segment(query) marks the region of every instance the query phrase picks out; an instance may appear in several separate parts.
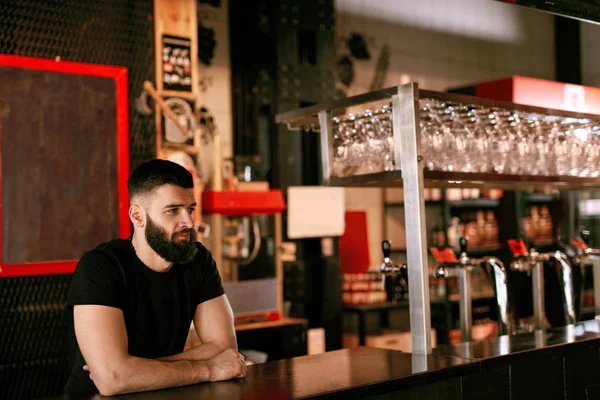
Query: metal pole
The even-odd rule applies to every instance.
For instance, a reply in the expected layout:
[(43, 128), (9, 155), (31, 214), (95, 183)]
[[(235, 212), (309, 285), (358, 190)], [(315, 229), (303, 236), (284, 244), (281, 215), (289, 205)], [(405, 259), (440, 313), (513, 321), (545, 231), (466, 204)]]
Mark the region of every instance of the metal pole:
[(423, 372), (427, 372), (428, 368), (428, 356), (423, 354), (415, 354), (411, 357), (412, 373), (414, 374)]
[(593, 272), (594, 298), (595, 304), (595, 316), (600, 318), (600, 257), (591, 257)]
[(532, 273), (533, 293), (533, 305), (535, 325), (535, 330), (545, 330), (545, 308), (544, 295), (545, 297), (544, 288), (544, 278), (543, 261), (535, 262)]
[(467, 342), (471, 341), (472, 321), (472, 291), (470, 270), (467, 268), (460, 268), (455, 272), (458, 279), (459, 291), (459, 310), (461, 333), (461, 342)]
[(536, 330), (534, 333), (535, 343), (535, 347), (538, 348), (546, 347), (547, 343), (547, 339), (546, 334), (544, 331), (540, 330)]
[(333, 127), (332, 123), (331, 112), (326, 110), (318, 112), (318, 116), (320, 127), (320, 135), (321, 157), (322, 177), (324, 185), (328, 185), (330, 180), (331, 172), (331, 163), (333, 160), (333, 154), (332, 131)]
[(409, 287), (409, 299), (412, 351), (416, 354), (430, 354), (432, 350), (431, 339), (431, 328), (428, 266), (425, 215), (425, 208), (423, 196), (423, 170), (421, 150), (420, 126), (418, 100), (418, 86), (414, 83), (398, 86), (397, 95), (392, 96), (393, 140), (394, 138), (396, 169), (399, 165), (402, 170), (404, 192), (407, 256)]

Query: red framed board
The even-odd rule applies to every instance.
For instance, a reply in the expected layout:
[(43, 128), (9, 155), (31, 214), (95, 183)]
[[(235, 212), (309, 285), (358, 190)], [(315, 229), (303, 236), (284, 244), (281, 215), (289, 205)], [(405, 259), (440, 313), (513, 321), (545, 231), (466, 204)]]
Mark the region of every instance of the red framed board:
[(128, 103), (128, 81), (126, 68), (6, 55), (0, 56), (0, 278), (72, 273), (79, 258), (100, 243), (113, 238), (129, 236), (128, 199), (126, 182), (129, 172)]

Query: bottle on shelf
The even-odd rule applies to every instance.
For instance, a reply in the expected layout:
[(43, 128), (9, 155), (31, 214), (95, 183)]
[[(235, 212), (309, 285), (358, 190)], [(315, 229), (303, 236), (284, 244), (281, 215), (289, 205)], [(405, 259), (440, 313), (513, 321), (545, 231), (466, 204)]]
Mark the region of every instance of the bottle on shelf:
[(464, 237), (465, 235), (468, 239), (472, 248), (477, 248), (481, 247), (479, 234), (477, 222), (473, 220), (471, 220), (465, 224), (465, 232)]
[[(486, 227), (486, 222), (484, 216), (484, 212), (479, 210), (476, 214), (477, 229), (479, 234), (479, 247), (488, 247), (489, 238), (488, 238)], [(472, 245), (472, 247), (478, 247), (477, 245)]]
[(538, 245), (543, 245), (552, 243), (554, 241), (553, 236), (553, 223), (549, 208), (545, 205), (539, 206), (533, 206), (529, 208), (525, 216), (521, 220), (521, 226), (524, 236), (528, 241)]
[(423, 194), (423, 198), (425, 202), (431, 201), (431, 189), (427, 188), (424, 188)]
[(532, 239), (534, 243), (539, 241), (539, 223), (540, 221), (538, 207), (536, 206), (532, 206), (531, 209), (531, 227)]
[(446, 237), (445, 239), (444, 231), (442, 227), (442, 224), (440, 220), (438, 220), (435, 225), (435, 226), (432, 231), (432, 240), (431, 242), (433, 247), (441, 248), (445, 247)]
[(539, 227), (538, 236), (540, 241), (545, 243), (552, 242), (553, 222), (548, 208), (546, 205), (540, 206)]
[(446, 197), (448, 201), (459, 201), (463, 199), (462, 193), (461, 189), (455, 188), (448, 188), (446, 192)]
[(501, 189), (491, 189), (489, 192), (489, 198), (492, 199), (496, 200), (502, 198), (504, 195), (504, 191)]
[(451, 223), (448, 228), (447, 237), (448, 242), (448, 246), (456, 251), (459, 249), (459, 243), (458, 239), (461, 237), (459, 228), (460, 220), (458, 217), (454, 217), (451, 219)]
[(523, 234), (525, 239), (530, 242), (534, 241), (535, 237), (535, 232), (533, 228), (532, 221), (531, 217), (528, 216), (524, 216), (521, 220), (521, 226)]
[(431, 188), (431, 201), (441, 201), (442, 199), (442, 190), (439, 188)]
[(487, 247), (498, 247), (499, 243), (498, 236), (499, 233), (498, 224), (495, 218), (494, 211), (488, 210), (486, 214), (485, 227), (486, 234), (485, 234), (487, 241)]

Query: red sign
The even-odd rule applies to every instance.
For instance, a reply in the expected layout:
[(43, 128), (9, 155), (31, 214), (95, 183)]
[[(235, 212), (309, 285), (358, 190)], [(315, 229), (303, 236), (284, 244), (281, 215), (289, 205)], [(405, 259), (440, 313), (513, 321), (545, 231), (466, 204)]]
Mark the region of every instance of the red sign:
[(525, 255), (529, 252), (528, 251), (527, 247), (522, 239), (517, 240), (511, 239), (512, 240), (508, 240), (508, 243), (510, 248), (513, 255), (513, 256), (517, 257)]
[(457, 263), (458, 261), (454, 253), (451, 248), (440, 249), (433, 247), (430, 250), (435, 259), (438, 263)]
[(571, 241), (575, 248), (576, 248), (579, 250), (586, 250), (588, 247), (586, 243), (580, 238), (573, 238)]
[(475, 96), (546, 108), (575, 111), (596, 114), (600, 111), (600, 88), (587, 86), (573, 85), (542, 79), (519, 76), (478, 83), (475, 90)]

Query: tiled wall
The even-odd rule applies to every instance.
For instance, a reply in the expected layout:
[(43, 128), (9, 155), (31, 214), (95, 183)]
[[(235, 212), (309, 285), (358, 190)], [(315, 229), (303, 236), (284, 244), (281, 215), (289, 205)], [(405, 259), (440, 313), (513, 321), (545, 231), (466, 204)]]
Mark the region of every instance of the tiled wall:
[[(336, 0), (336, 21), (338, 54), (348, 54), (344, 40), (353, 32), (363, 35), (366, 39), (371, 56), (370, 60), (353, 60), (355, 77), (347, 92), (349, 96), (369, 91), (379, 57), (384, 46), (389, 46), (389, 65), (383, 88), (411, 81), (417, 81), (420, 87), (433, 90), (441, 90), (486, 80), (513, 75), (522, 75), (550, 79), (554, 79), (555, 74), (553, 17), (547, 13), (494, 1), (465, 0)], [(350, 189), (346, 194), (347, 209), (364, 209), (368, 211), (372, 266), (379, 265), (383, 214), (381, 192), (377, 189)]]

